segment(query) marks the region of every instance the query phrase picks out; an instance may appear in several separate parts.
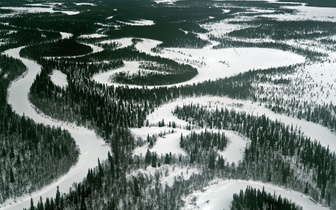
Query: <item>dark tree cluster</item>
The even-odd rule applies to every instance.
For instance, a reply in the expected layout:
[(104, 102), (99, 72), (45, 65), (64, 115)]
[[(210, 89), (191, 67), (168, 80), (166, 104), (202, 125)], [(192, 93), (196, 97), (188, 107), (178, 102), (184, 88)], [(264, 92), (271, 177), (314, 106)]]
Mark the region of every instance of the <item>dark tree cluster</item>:
[(261, 210), (265, 209), (282, 210), (284, 209), (289, 210), (302, 210), (302, 207), (297, 205), (285, 198), (282, 198), (281, 195), (277, 196), (274, 193), (274, 195), (265, 192), (264, 187), (261, 192), (261, 190), (252, 188), (253, 187), (248, 186), (245, 190), (246, 191), (242, 190), (238, 194), (234, 194), (233, 196), (233, 200), (231, 204), (231, 210), (242, 210), (246, 209), (253, 210)]
[(19, 53), (23, 56), (32, 58), (36, 60), (40, 57), (47, 56), (73, 56), (86, 54), (92, 52), (92, 51), (91, 47), (78, 43), (74, 38), (71, 38), (67, 39), (62, 39), (55, 42), (54, 42), (43, 44), (33, 45), (25, 48)]
[(233, 31), (228, 34), (230, 36), (244, 38), (269, 38), (277, 40), (296, 39), (310, 39), (319, 37), (324, 36), (333, 35), (335, 32), (335, 23), (330, 22), (314, 21), (309, 20), (301, 21), (280, 21), (272, 20), (266, 19), (268, 20), (262, 19), (264, 20), (258, 20), (253, 23), (257, 25), (257, 27), (251, 27), (244, 29), (237, 30)]

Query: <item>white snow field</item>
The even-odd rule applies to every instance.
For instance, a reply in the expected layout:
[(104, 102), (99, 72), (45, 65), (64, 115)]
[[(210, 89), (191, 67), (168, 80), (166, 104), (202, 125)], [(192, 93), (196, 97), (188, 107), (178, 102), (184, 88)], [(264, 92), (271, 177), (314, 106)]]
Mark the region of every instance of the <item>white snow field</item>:
[(43, 199), (47, 197), (55, 197), (57, 186), (59, 186), (60, 192), (65, 193), (67, 192), (74, 182), (81, 182), (87, 174), (88, 169), (97, 166), (98, 157), (101, 161), (107, 159), (107, 154), (110, 149), (101, 138), (96, 135), (94, 131), (86, 129), (87, 128), (77, 126), (71, 123), (67, 123), (56, 121), (46, 116), (44, 116), (37, 111), (29, 101), (28, 96), (30, 87), (32, 84), (36, 76), (41, 70), (41, 66), (36, 63), (36, 62), (20, 57), (19, 52), (23, 47), (9, 50), (3, 53), (21, 60), (28, 67), (28, 72), (22, 77), (11, 83), (8, 93), (8, 102), (16, 113), (20, 115), (24, 115), (31, 118), (36, 122), (51, 126), (58, 126), (69, 131), (71, 135), (75, 140), (80, 150), (79, 160), (67, 173), (47, 186), (31, 194), (20, 197), (14, 199), (10, 199), (0, 206), (1, 209), (12, 209), (14, 210), (26, 208), (30, 207), (30, 200), (32, 197), (36, 205), (42, 195)]
[(141, 19), (137, 20), (130, 20), (126, 22), (124, 21), (116, 21), (118, 22), (125, 25), (136, 26), (148, 26), (155, 25), (155, 22), (151, 20)]
[(52, 82), (56, 85), (60, 87), (65, 88), (68, 86), (67, 77), (67, 75), (58, 70), (53, 70), (50, 76)]
[(155, 3), (160, 4), (160, 3), (165, 4), (173, 4), (178, 1), (180, 0), (154, 0)]
[(302, 5), (296, 5), (294, 6), (283, 6), (284, 9), (289, 9), (294, 10), (296, 11), (292, 14), (287, 14), (289, 13), (283, 14), (267, 14), (259, 15), (259, 17), (265, 17), (272, 18), (283, 21), (293, 21), (308, 20), (321, 21), (325, 21), (336, 22), (336, 8), (326, 7), (317, 7)]
[(232, 195), (236, 193), (239, 194), (240, 190), (245, 190), (249, 186), (260, 190), (264, 189), (267, 193), (275, 194), (277, 196), (281, 195), (282, 198), (286, 198), (299, 205), (303, 207), (304, 210), (330, 209), (312, 201), (311, 198), (299, 192), (281, 187), (270, 184), (255, 181), (235, 180), (214, 180), (210, 185), (203, 190), (195, 192), (185, 198), (186, 203), (184, 209), (189, 210), (197, 209), (208, 210), (226, 210), (230, 209), (230, 206), (233, 199)]
[(87, 34), (79, 36), (78, 38), (88, 39), (93, 38), (100, 38), (107, 37), (107, 35), (95, 33), (96, 34)]
[(45, 3), (47, 4), (35, 4), (27, 5), (27, 7), (1, 7), (1, 9), (10, 10), (11, 10), (14, 12), (10, 14), (0, 15), (4, 17), (8, 16), (12, 16), (19, 13), (55, 13), (60, 12), (69, 15), (76, 15), (80, 13), (79, 11), (73, 11), (59, 10), (55, 10), (54, 7), (57, 4), (51, 4)]

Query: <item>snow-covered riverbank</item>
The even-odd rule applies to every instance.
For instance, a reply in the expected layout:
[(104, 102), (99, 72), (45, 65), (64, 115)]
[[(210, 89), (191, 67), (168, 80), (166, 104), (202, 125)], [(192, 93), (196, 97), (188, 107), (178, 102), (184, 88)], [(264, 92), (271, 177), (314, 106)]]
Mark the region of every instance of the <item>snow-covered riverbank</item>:
[(81, 182), (87, 174), (88, 169), (96, 166), (98, 159), (103, 160), (107, 159), (107, 155), (109, 148), (100, 137), (96, 136), (94, 131), (68, 123), (60, 122), (37, 112), (35, 107), (30, 103), (28, 98), (29, 90), (37, 74), (39, 74), (41, 70), (41, 66), (33, 61), (20, 57), (19, 53), (22, 48), (14, 48), (3, 53), (18, 59), (19, 59), (27, 66), (28, 70), (25, 76), (11, 83), (8, 92), (8, 102), (16, 113), (20, 115), (24, 115), (31, 118), (38, 123), (42, 123), (45, 125), (58, 126), (69, 131), (71, 135), (75, 140), (80, 150), (79, 162), (70, 169), (68, 173), (56, 180), (51, 184), (29, 195), (8, 200), (0, 206), (1, 209), (19, 209), (28, 208), (30, 204), (30, 199), (33, 198), (36, 205), (41, 195), (44, 199), (47, 197), (51, 197), (56, 195), (57, 186), (59, 186), (60, 192), (67, 192), (74, 182)]

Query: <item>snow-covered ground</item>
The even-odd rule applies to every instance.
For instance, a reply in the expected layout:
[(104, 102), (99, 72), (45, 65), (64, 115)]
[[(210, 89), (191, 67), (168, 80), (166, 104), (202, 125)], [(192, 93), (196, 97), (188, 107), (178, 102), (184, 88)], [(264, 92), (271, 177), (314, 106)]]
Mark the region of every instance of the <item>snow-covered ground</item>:
[(106, 37), (108, 36), (103, 34), (99, 34), (95, 33), (97, 34), (87, 34), (79, 36), (78, 38), (90, 39), (91, 38), (101, 38)]
[(163, 174), (163, 178), (161, 180), (161, 184), (164, 185), (166, 184), (171, 187), (173, 184), (175, 179), (179, 179), (180, 178), (186, 180), (187, 180), (194, 174), (199, 174), (200, 172), (198, 168), (183, 167), (176, 165), (162, 165), (164, 166), (154, 168), (150, 166), (149, 166), (144, 170), (145, 169), (141, 169), (131, 172), (133, 173), (128, 174), (128, 178), (133, 176), (137, 176), (137, 174), (141, 173), (145, 175), (150, 175), (154, 176), (155, 174), (160, 172)]
[(20, 13), (53, 13), (60, 12), (69, 15), (76, 15), (80, 13), (81, 12), (75, 11), (57, 10), (56, 10), (52, 7), (55, 5), (46, 4), (44, 5), (39, 6), (23, 7), (0, 7), (2, 9), (8, 10), (12, 10), (14, 12), (10, 14), (1, 15), (1, 17), (13, 16), (14, 15)]
[(61, 39), (68, 39), (72, 37), (73, 35), (73, 34), (65, 32), (60, 32), (61, 36)]
[(117, 39), (107, 40), (101, 41), (100, 44), (106, 44), (117, 43), (117, 47), (116, 50), (119, 49), (127, 47), (132, 45), (133, 44), (132, 39), (134, 38), (120, 38), (122, 39)]
[(306, 20), (325, 21), (336, 22), (336, 8), (324, 7), (317, 7), (302, 5), (297, 5), (293, 6), (285, 6), (282, 8), (287, 9), (295, 10), (296, 12), (292, 14), (266, 14), (258, 15), (261, 17), (265, 17), (272, 18), (283, 21), (295, 21)]
[[(290, 126), (293, 125), (293, 128), (301, 129), (301, 131), (304, 135), (320, 142), (322, 146), (329, 147), (330, 151), (336, 151), (336, 134), (332, 132), (327, 128), (322, 126), (305, 120), (301, 120), (296, 118), (289, 117), (285, 115), (275, 113), (265, 107), (253, 102), (249, 101), (233, 99), (225, 97), (199, 97), (195, 98), (190, 98), (178, 99), (175, 101), (164, 105), (158, 108), (146, 118), (150, 125), (155, 125), (163, 119), (167, 122), (171, 121), (171, 122), (175, 121), (179, 126), (181, 120), (174, 116), (172, 112), (176, 106), (179, 106), (193, 104), (195, 105), (198, 104), (210, 110), (220, 109), (225, 107), (229, 110), (233, 109), (237, 111), (244, 112), (252, 115), (259, 116), (264, 115), (270, 119), (280, 121), (286, 125)], [(182, 121), (181, 125), (185, 124), (186, 126), (187, 122)]]
[(75, 5), (80, 6), (98, 6), (96, 4), (92, 3), (83, 2), (81, 3), (74, 3)]
[(130, 20), (126, 22), (124, 21), (116, 21), (118, 22), (125, 25), (136, 26), (150, 26), (155, 24), (155, 22), (151, 20), (140, 19), (138, 20)]
[[(187, 156), (187, 153), (179, 146), (181, 134), (185, 135), (190, 133), (191, 132), (183, 129), (175, 129), (164, 127), (157, 127), (153, 126), (155, 127), (145, 127), (138, 129), (131, 129), (134, 136), (137, 137), (142, 137), (142, 139), (146, 140), (147, 135), (143, 136), (144, 132), (150, 135), (151, 136), (150, 134), (154, 135), (158, 135), (161, 133), (166, 133), (165, 135), (161, 137), (157, 137), (156, 143), (154, 144), (153, 148), (149, 149), (147, 144), (141, 147), (136, 148), (133, 152), (136, 155), (140, 155), (145, 156), (148, 148), (151, 152), (155, 152), (159, 155), (163, 155), (171, 153), (174, 154), (185, 156)], [(174, 130), (174, 133), (168, 133), (173, 130)]]
[(101, 138), (96, 135), (94, 131), (68, 123), (56, 121), (39, 113), (28, 100), (28, 95), (30, 87), (35, 79), (36, 75), (41, 71), (41, 66), (30, 60), (22, 58), (18, 55), (21, 48), (18, 48), (9, 50), (3, 53), (21, 60), (28, 68), (27, 74), (21, 78), (11, 83), (8, 95), (8, 102), (16, 113), (20, 115), (24, 115), (31, 118), (36, 122), (52, 126), (58, 126), (69, 131), (71, 135), (75, 140), (80, 150), (79, 160), (66, 174), (47, 186), (29, 195), (8, 200), (0, 206), (1, 209), (19, 209), (28, 208), (30, 205), (30, 199), (33, 198), (35, 204), (38, 202), (41, 195), (44, 199), (47, 197), (52, 197), (56, 195), (57, 186), (59, 186), (60, 191), (66, 193), (74, 182), (81, 182), (86, 175), (88, 169), (97, 166), (98, 157), (101, 161), (107, 159), (107, 154), (110, 149)]
[(302, 193), (281, 187), (270, 184), (263, 183), (254, 181), (236, 180), (214, 180), (210, 185), (203, 190), (195, 192), (185, 198), (186, 203), (184, 209), (189, 210), (197, 209), (208, 210), (215, 210), (230, 209), (230, 206), (233, 199), (232, 195), (236, 193), (239, 194), (240, 190), (245, 190), (249, 186), (260, 190), (264, 189), (267, 193), (274, 194), (277, 196), (281, 195), (282, 198), (286, 198), (291, 201), (303, 207), (304, 210), (313, 209), (329, 209), (313, 202), (311, 198)]
[[(198, 75), (188, 81), (177, 84), (178, 85), (183, 85), (196, 83), (210, 80), (213, 81), (218, 79), (232, 76), (255, 69), (266, 69), (272, 67), (286, 66), (299, 63), (302, 63), (306, 60), (301, 56), (294, 53), (280, 50), (263, 48), (238, 48), (218, 49), (214, 49), (209, 46), (202, 49), (172, 48), (164, 48), (158, 55), (150, 50), (162, 42), (148, 39), (143, 39), (135, 45), (138, 50), (154, 56), (159, 55), (162, 57), (174, 60), (178, 62), (190, 64), (198, 69)], [(98, 73), (93, 78), (98, 82), (108, 85), (113, 85), (117, 86), (118, 84), (111, 83), (105, 76), (111, 75), (111, 72), (105, 72), (101, 77)], [(126, 71), (128, 67), (134, 68), (134, 65), (124, 66), (122, 71)]]
[(65, 88), (68, 86), (67, 78), (67, 74), (66, 76), (65, 74), (58, 70), (53, 70), (50, 76), (52, 82), (56, 85), (60, 87)]
[(160, 4), (160, 3), (167, 4), (173, 4), (178, 1), (180, 0), (154, 0), (155, 3)]

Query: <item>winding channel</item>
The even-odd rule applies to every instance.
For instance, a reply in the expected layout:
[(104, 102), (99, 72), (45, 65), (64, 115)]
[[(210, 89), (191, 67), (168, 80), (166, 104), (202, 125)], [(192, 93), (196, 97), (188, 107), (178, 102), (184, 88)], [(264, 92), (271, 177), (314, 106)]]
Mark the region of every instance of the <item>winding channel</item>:
[[(76, 142), (80, 150), (80, 154), (78, 162), (64, 175), (45, 187), (31, 194), (28, 194), (15, 199), (8, 199), (4, 204), (0, 205), (0, 209), (21, 209), (29, 207), (31, 198), (33, 198), (35, 205), (39, 201), (41, 196), (45, 199), (47, 197), (55, 197), (57, 187), (58, 185), (61, 193), (67, 193), (74, 182), (81, 182), (86, 175), (89, 168), (94, 168), (97, 164), (97, 159), (104, 160), (107, 158), (107, 152), (109, 151), (109, 147), (105, 145), (104, 141), (94, 133), (94, 131), (65, 122), (58, 121), (42, 114), (37, 111), (37, 108), (32, 105), (29, 101), (28, 96), (30, 88), (36, 77), (41, 71), (41, 66), (33, 61), (22, 57), (18, 54), (23, 47), (18, 47), (20, 48), (11, 49), (4, 52), (5, 54), (20, 60), (27, 66), (27, 72), (22, 77), (11, 83), (8, 92), (8, 104), (10, 104), (15, 112), (20, 115), (24, 115), (32, 119), (36, 122), (51, 126), (56, 126), (68, 130)], [(185, 103), (186, 101), (177, 100), (176, 102), (169, 103), (157, 109), (159, 110), (146, 117), (149, 119), (154, 115), (158, 115), (149, 121), (161, 119), (159, 116), (162, 110), (170, 112), (172, 106)], [(233, 187), (241, 189), (248, 184), (254, 186), (255, 184), (251, 181), (244, 181), (244, 185)], [(226, 191), (226, 185), (220, 186), (214, 188), (219, 188), (225, 192), (224, 194), (232, 194), (232, 192)], [(308, 197), (304, 197), (303, 204), (313, 205)], [(224, 180), (225, 183), (236, 183), (238, 180)], [(206, 100), (215, 101), (221, 101), (220, 99), (210, 97)], [(244, 109), (249, 108), (252, 104), (245, 104), (240, 101), (238, 102), (244, 104)], [(224, 98), (223, 101), (226, 106), (230, 99)], [(202, 199), (207, 197), (207, 195), (199, 195), (200, 202)], [(257, 110), (261, 111), (260, 108), (253, 107), (252, 110), (257, 111)], [(197, 203), (205, 209), (210, 206), (203, 206), (202, 203)], [(205, 98), (194, 99), (193, 101), (197, 100), (204, 101)], [(314, 207), (325, 209), (318, 204)], [(284, 194), (281, 190), (277, 190), (279, 194)], [(312, 127), (310, 124), (306, 130)], [(328, 140), (327, 144), (332, 145)], [(297, 124), (302, 126), (302, 122)], [(266, 186), (268, 184), (260, 184)], [(170, 106), (165, 108), (162, 108), (166, 106)], [(282, 119), (286, 122), (288, 120)], [(274, 190), (273, 187), (270, 191)], [(299, 202), (302, 206), (302, 202)], [(210, 190), (210, 195), (212, 190)]]
[(23, 58), (18, 54), (23, 47), (18, 48), (12, 49), (3, 52), (7, 55), (20, 60), (26, 65), (28, 70), (25, 75), (15, 81), (12, 82), (8, 90), (8, 104), (10, 104), (15, 112), (20, 115), (24, 115), (33, 119), (36, 123), (40, 123), (51, 126), (60, 127), (69, 131), (71, 135), (75, 140), (77, 145), (80, 149), (80, 153), (78, 161), (74, 166), (72, 166), (68, 172), (50, 184), (35, 192), (15, 199), (8, 199), (5, 203), (0, 205), (0, 209), (21, 209), (29, 207), (31, 198), (33, 198), (35, 206), (40, 198), (53, 197), (56, 195), (57, 185), (61, 193), (67, 193), (74, 182), (81, 182), (86, 175), (89, 168), (93, 168), (97, 165), (98, 157), (101, 161), (107, 159), (107, 155), (109, 148), (102, 139), (96, 135), (94, 131), (86, 129), (87, 128), (77, 126), (71, 123), (61, 122), (53, 119), (38, 112), (36, 108), (29, 102), (28, 96), (30, 88), (35, 79), (36, 75), (40, 73), (41, 69), (40, 65), (33, 61), (28, 59)]

